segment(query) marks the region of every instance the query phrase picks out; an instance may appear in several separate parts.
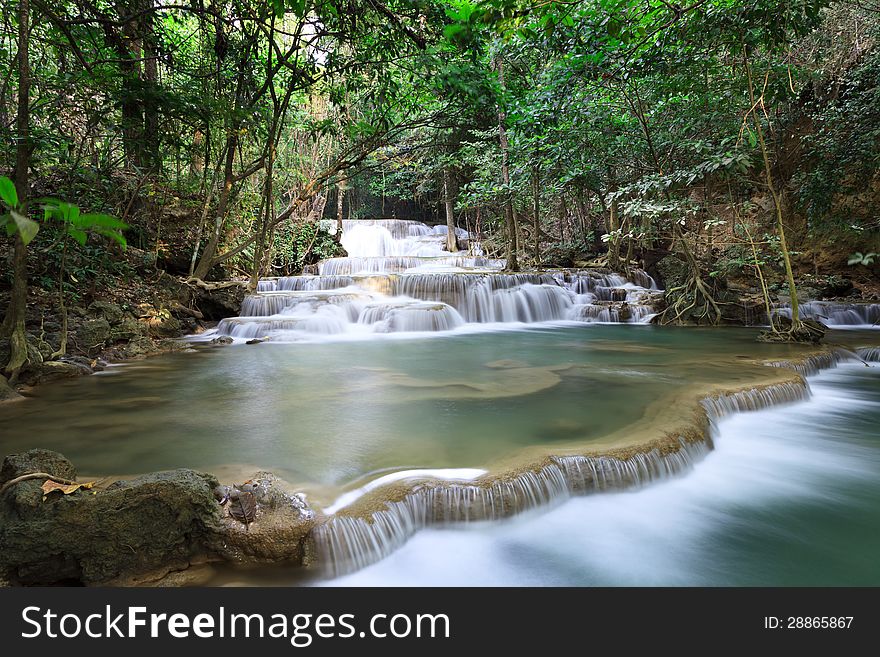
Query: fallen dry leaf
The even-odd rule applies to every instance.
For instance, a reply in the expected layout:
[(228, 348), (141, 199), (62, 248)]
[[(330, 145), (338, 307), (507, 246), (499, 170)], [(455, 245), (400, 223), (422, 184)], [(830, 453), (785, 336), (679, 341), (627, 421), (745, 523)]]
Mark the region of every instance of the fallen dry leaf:
[(54, 491), (60, 491), (62, 494), (67, 495), (71, 494), (81, 489), (86, 490), (90, 489), (94, 486), (95, 482), (88, 482), (69, 484), (62, 484), (51, 480), (47, 480), (42, 484), (41, 488), (43, 492), (43, 499), (45, 500), (48, 495)]

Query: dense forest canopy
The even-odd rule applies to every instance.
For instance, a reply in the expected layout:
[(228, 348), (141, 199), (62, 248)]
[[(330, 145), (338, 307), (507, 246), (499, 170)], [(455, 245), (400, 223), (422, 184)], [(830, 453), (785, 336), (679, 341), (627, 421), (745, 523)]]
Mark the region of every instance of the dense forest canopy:
[[(873, 0), (697, 0), (680, 4), (663, 0), (589, 0), (564, 2), (391, 0), (63, 0), (6, 2), (0, 33), (0, 163), (8, 240), (2, 284), (8, 292), (3, 330), (12, 343), (6, 373), (14, 376), (26, 358), (24, 327), (28, 284), (65, 298), (93, 295), (129, 275), (133, 257), (193, 282), (245, 276), (253, 287), (260, 276), (293, 273), (340, 250), (333, 223), (345, 219), (392, 217), (454, 223), (480, 236), (488, 254), (507, 258), (507, 268), (569, 266), (585, 262), (621, 270), (636, 266), (658, 271), (667, 287), (666, 321), (724, 322), (729, 284), (740, 276), (759, 281), (764, 294), (785, 290), (796, 304), (795, 280), (806, 273), (833, 275), (850, 265), (863, 275), (876, 274), (880, 146), (880, 6)], [(450, 231), (448, 250), (459, 247)]]

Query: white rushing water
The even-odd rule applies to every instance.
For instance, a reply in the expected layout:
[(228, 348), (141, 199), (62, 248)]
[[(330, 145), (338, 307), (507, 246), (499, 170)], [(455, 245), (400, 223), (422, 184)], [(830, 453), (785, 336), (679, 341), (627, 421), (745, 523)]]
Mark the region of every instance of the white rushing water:
[[(799, 316), (803, 319), (812, 319), (821, 322), (830, 327), (839, 328), (880, 328), (880, 303), (851, 303), (832, 301), (817, 301), (799, 303)], [(791, 306), (783, 305), (775, 309), (780, 315), (791, 318)]]
[(455, 229), (459, 245), (468, 249), (452, 253), (445, 250), (447, 227), (402, 220), (344, 221), (341, 242), (349, 256), (324, 260), (317, 265), (318, 274), (261, 280), (256, 293), (244, 299), (240, 317), (222, 320), (216, 333), (242, 339), (267, 337), (280, 342), (385, 334), (422, 334), (474, 329), (479, 326), (560, 322), (642, 323), (652, 316), (652, 292), (658, 292), (652, 278), (642, 271), (632, 272), (632, 281), (613, 273), (562, 270), (511, 274), (502, 272), (505, 261), (483, 257), (479, 243), (470, 243), (466, 230)]
[(464, 586), (485, 585), (704, 585), (802, 583), (879, 583), (880, 575), (876, 560), (880, 494), (880, 449), (876, 430), (880, 416), (880, 368), (848, 363), (811, 378), (813, 398), (762, 411), (730, 415), (719, 421), (714, 450), (685, 475), (637, 490), (574, 498), (543, 512), (535, 511), (501, 523), (472, 523), (439, 529), (426, 528), (381, 561), (349, 575), (326, 582), (332, 585)]

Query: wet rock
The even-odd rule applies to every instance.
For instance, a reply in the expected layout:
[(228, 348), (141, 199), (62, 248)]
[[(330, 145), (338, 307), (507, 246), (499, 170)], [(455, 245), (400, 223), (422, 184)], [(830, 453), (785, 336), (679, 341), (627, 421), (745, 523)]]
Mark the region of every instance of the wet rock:
[(230, 496), (237, 492), (255, 496), (257, 504), (257, 513), (254, 522), (246, 525), (227, 513), (223, 520), (225, 531), (223, 544), (218, 550), (225, 559), (237, 562), (301, 562), (305, 556), (305, 539), (315, 524), (315, 514), (308, 506), (303, 496), (286, 492), (278, 478), (267, 472), (260, 472), (240, 486), (229, 488)]
[(94, 317), (105, 319), (111, 325), (119, 324), (126, 317), (126, 313), (119, 305), (104, 301), (95, 301), (88, 306), (88, 313)]
[(209, 343), (219, 345), (224, 345), (233, 344), (234, 341), (232, 337), (228, 336), (218, 336), (220, 337), (214, 338)]
[(87, 351), (96, 350), (102, 348), (109, 339), (111, 332), (111, 328), (109, 322), (103, 318), (88, 320), (83, 323), (77, 328), (75, 338), (80, 349)]
[[(16, 584), (100, 583), (152, 572), (184, 568), (194, 559), (210, 552), (220, 530), (218, 507), (211, 492), (216, 482), (211, 476), (188, 470), (177, 470), (147, 475), (130, 481), (118, 482), (101, 492), (80, 491), (59, 497), (55, 495), (42, 502), (41, 481), (22, 482), (6, 493), (5, 515), (0, 530), (0, 576)], [(31, 495), (29, 500), (20, 499), (27, 494)]]
[(259, 337), (248, 340), (247, 340), (245, 344), (250, 345), (258, 344), (264, 342), (268, 341), (270, 339), (267, 335), (263, 337)]
[(100, 371), (106, 368), (107, 362), (99, 358), (97, 359), (91, 359), (84, 356), (74, 355), (67, 354), (62, 360), (66, 362), (77, 364), (81, 367), (91, 371)]
[(157, 351), (153, 341), (145, 336), (137, 336), (127, 343), (122, 350), (122, 357), (129, 359), (133, 359), (142, 358)]
[[(287, 493), (273, 474), (262, 472), (238, 487), (221, 486), (213, 476), (185, 469), (150, 474), (128, 481), (117, 481), (105, 489), (81, 490), (68, 495), (53, 494), (43, 500), (42, 479), (19, 482), (4, 492), (0, 501), (0, 579), (15, 584), (140, 584), (159, 581), (170, 572), (219, 560), (247, 563), (289, 562), (303, 563), (307, 535), (315, 525), (315, 515), (301, 495)], [(61, 455), (44, 449), (7, 456), (0, 471), (0, 485), (25, 473), (41, 471), (70, 480), (77, 478), (73, 465)], [(247, 495), (256, 502), (256, 514), (247, 525), (234, 519), (220, 503), (232, 491)]]
[(0, 468), (0, 486), (17, 477), (34, 472), (45, 472), (63, 478), (72, 480), (76, 478), (76, 471), (72, 463), (60, 453), (54, 451), (42, 449), (33, 449), (20, 453), (6, 456)]
[(112, 341), (131, 340), (137, 337), (142, 337), (147, 335), (149, 330), (146, 324), (130, 316), (125, 316), (118, 324), (112, 327), (110, 337)]
[(164, 310), (148, 321), (149, 335), (156, 337), (175, 337), (181, 334), (182, 325), (180, 321)]
[(78, 362), (73, 362), (65, 360), (44, 361), (33, 380), (27, 381), (31, 384), (40, 384), (62, 379), (73, 378), (84, 375), (91, 374), (92, 370), (90, 367)]
[(13, 400), (22, 398), (22, 396), (13, 388), (9, 385), (5, 377), (0, 374), (0, 402)]

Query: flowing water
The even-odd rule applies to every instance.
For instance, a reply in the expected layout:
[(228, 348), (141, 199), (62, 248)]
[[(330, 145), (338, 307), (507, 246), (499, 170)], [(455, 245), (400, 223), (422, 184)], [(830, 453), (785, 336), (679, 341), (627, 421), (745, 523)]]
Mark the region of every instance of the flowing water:
[[(347, 222), (341, 239), (350, 256), (321, 262), (318, 275), (266, 279), (243, 303), (241, 315), (194, 339), (191, 350), (111, 368), (99, 375), (38, 387), (27, 401), (0, 406), (3, 454), (41, 446), (63, 452), (85, 474), (129, 475), (181, 466), (211, 471), (227, 483), (243, 481), (259, 469), (271, 470), (306, 495), (323, 520), (312, 536), (320, 575), (344, 583), (600, 584), (605, 583), (739, 583), (876, 581), (877, 568), (861, 557), (877, 547), (879, 370), (845, 363), (815, 378), (813, 400), (798, 373), (811, 375), (841, 360), (843, 351), (805, 361), (812, 351), (801, 346), (757, 344), (754, 329), (671, 328), (648, 325), (656, 286), (648, 274), (577, 270), (506, 273), (474, 243), (454, 255), (444, 251), (445, 228), (404, 221)], [(860, 358), (877, 361), (877, 331), (853, 330), (830, 334), (828, 342), (862, 347)], [(216, 347), (209, 342), (219, 336), (270, 338), (265, 344)], [(293, 581), (293, 574), (268, 571), (246, 575), (249, 582)], [(772, 549), (793, 551), (792, 567), (766, 553)], [(820, 553), (835, 561), (823, 572), (817, 564)], [(855, 565), (840, 561), (849, 543)], [(720, 432), (710, 436), (707, 417), (717, 421)], [(240, 581), (240, 575), (225, 573), (216, 582)]]
[(812, 399), (782, 407), (731, 416), (720, 421), (714, 449), (690, 474), (640, 490), (574, 498), (546, 512), (527, 515), (507, 522), (423, 530), (391, 556), (361, 571), (332, 581), (340, 585), (461, 586), (490, 585), (693, 585), (700, 586), (753, 585), (880, 585), (880, 396), (880, 367), (847, 363), (811, 378)]
[[(240, 317), (226, 319), (203, 339), (214, 339), (218, 334), (240, 339), (269, 338), (276, 342), (310, 342), (368, 337), (390, 333), (467, 332), (497, 324), (510, 325), (558, 322), (640, 323), (648, 321), (653, 314), (651, 303), (657, 291), (653, 279), (641, 270), (632, 271), (629, 279), (606, 270), (558, 270), (517, 273), (502, 272), (504, 261), (484, 257), (479, 243), (470, 243), (468, 251), (445, 252), (446, 226), (431, 227), (415, 221), (394, 220), (346, 221), (341, 241), (349, 256), (324, 260), (318, 266), (318, 274), (261, 280), (257, 292), (244, 300)], [(457, 237), (464, 242), (469, 235), (458, 228)]]

